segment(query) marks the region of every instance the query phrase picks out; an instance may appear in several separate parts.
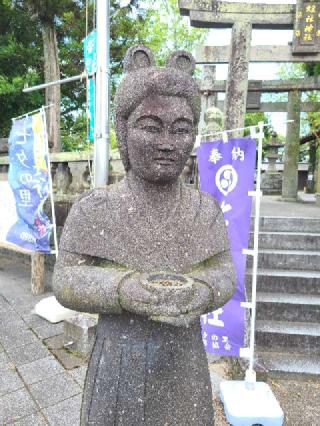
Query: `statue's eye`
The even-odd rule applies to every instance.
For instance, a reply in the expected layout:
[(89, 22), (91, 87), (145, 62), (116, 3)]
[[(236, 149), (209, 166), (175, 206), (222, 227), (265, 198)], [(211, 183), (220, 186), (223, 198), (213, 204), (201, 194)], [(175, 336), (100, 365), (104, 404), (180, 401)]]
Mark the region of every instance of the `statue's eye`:
[(179, 128), (175, 128), (173, 131), (174, 134), (185, 135), (190, 133), (191, 131), (190, 129), (183, 127), (177, 127)]
[(151, 125), (145, 125), (144, 127), (143, 125), (143, 130), (144, 130), (149, 133), (159, 133), (161, 132), (161, 128), (157, 126)]

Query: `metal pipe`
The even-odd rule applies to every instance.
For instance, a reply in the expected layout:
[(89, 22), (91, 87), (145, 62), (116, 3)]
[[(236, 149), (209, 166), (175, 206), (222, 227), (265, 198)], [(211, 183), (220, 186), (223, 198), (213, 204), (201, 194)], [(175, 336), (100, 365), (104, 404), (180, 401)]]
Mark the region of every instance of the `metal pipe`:
[(94, 162), (94, 186), (97, 187), (105, 186), (107, 184), (108, 174), (109, 123), (109, 62), (110, 40), (109, 17), (110, 11), (109, 4), (109, 0), (97, 0), (96, 26), (97, 30), (97, 62), (96, 85), (95, 91), (96, 95), (95, 122), (95, 139)]
[(85, 72), (83, 73), (75, 76), (46, 83), (22, 89), (24, 93), (28, 93), (37, 90), (44, 89), (51, 86), (58, 85), (74, 81), (81, 80), (86, 77), (86, 73)]

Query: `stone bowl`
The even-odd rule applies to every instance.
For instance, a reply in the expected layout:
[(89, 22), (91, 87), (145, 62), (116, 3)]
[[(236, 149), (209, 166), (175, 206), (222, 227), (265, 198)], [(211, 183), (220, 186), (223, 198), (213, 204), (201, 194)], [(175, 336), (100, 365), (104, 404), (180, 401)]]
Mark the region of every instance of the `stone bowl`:
[(141, 277), (141, 284), (144, 288), (150, 292), (154, 293), (157, 297), (160, 303), (167, 303), (169, 304), (174, 303), (178, 305), (188, 303), (192, 297), (193, 293), (193, 280), (188, 277), (172, 273), (162, 272), (147, 274), (143, 274)]

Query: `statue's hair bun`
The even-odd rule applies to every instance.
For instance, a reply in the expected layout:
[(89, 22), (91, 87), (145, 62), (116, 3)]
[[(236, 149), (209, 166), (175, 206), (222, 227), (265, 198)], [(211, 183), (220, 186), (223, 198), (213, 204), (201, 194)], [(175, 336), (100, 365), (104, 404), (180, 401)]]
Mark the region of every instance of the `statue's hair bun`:
[(138, 45), (132, 47), (127, 50), (124, 60), (124, 71), (127, 73), (132, 72), (138, 70), (142, 68), (146, 68), (155, 66), (155, 61), (154, 56), (152, 52), (148, 47), (142, 45)]
[(195, 69), (195, 61), (193, 57), (189, 52), (181, 50), (172, 53), (168, 59), (166, 63), (166, 67), (169, 68), (174, 68), (178, 70), (183, 71), (191, 75), (192, 75)]
[[(124, 60), (124, 71), (127, 73), (133, 72), (144, 68), (155, 67), (155, 61), (154, 56), (151, 50), (147, 47), (143, 45), (138, 45), (132, 47), (127, 50)], [(192, 75), (195, 69), (195, 61), (193, 57), (189, 52), (182, 50), (174, 51), (167, 60), (166, 65), (167, 68), (171, 68), (188, 73), (190, 75)]]

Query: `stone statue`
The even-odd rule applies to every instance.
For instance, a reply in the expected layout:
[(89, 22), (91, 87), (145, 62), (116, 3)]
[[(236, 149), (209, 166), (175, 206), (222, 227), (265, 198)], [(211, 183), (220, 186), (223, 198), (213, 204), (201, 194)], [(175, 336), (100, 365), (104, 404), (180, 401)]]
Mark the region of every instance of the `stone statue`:
[[(204, 116), (204, 120), (206, 125), (203, 130), (202, 133), (205, 135), (209, 134), (212, 135), (223, 130), (224, 124), (223, 115), (222, 111), (218, 108), (214, 106), (208, 108), (205, 112)], [(218, 134), (216, 138), (212, 139), (211, 137), (210, 140), (219, 139), (221, 138), (221, 134)]]
[(151, 426), (180, 425), (213, 426), (212, 396), (207, 361), (202, 342), (199, 315), (215, 309), (226, 303), (234, 291), (235, 279), (223, 216), (217, 202), (207, 194), (202, 194), (181, 184), (179, 177), (193, 147), (200, 103), (197, 85), (191, 76), (194, 68), (194, 61), (191, 55), (183, 51), (173, 53), (164, 68), (157, 68), (151, 51), (142, 45), (128, 49), (124, 63), (125, 75), (117, 91), (115, 108), (117, 140), (126, 172), (126, 178), (118, 184), (87, 192), (74, 204), (66, 222), (60, 244), (60, 251), (54, 274), (54, 291), (58, 300), (65, 306), (75, 310), (100, 314), (96, 338), (87, 372), (81, 415), (81, 425), (147, 425)]

